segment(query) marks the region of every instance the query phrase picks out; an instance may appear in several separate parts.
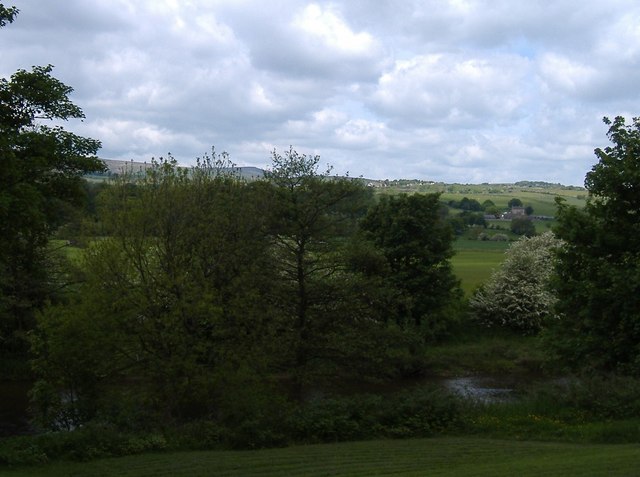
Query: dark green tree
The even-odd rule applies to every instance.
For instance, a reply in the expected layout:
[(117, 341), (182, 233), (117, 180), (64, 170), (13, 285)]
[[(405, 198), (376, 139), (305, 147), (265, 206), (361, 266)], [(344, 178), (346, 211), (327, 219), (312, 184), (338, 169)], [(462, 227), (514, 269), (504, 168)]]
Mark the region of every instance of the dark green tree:
[(320, 171), (320, 157), (300, 154), (291, 148), (283, 155), (273, 151), (271, 170), (264, 175), (271, 185), (273, 193), (270, 231), (277, 272), (276, 286), (269, 298), (279, 310), (283, 322), (282, 347), (290, 352), (286, 366), (293, 374), (295, 392), (300, 395), (311, 376), (317, 376), (319, 370), (335, 373), (335, 364), (343, 358), (349, 345), (344, 338), (356, 324), (359, 314), (352, 291), (355, 287), (353, 276), (349, 274), (345, 255), (349, 239), (357, 230), (357, 219), (364, 214), (372, 193), (358, 180), (330, 176), (331, 169)]
[[(82, 196), (82, 176), (88, 172), (102, 170), (105, 165), (94, 156), (101, 145), (98, 141), (78, 136), (58, 126), (50, 127), (43, 123), (48, 120), (65, 120), (84, 117), (81, 109), (72, 103), (68, 96), (73, 90), (51, 76), (52, 65), (34, 68), (30, 71), (18, 70), (10, 79), (0, 78), (0, 346), (0, 350), (17, 351), (25, 347), (21, 336), (33, 326), (33, 314), (47, 299), (51, 299), (56, 286), (47, 271), (48, 252), (47, 243), (51, 235), (65, 220), (64, 211), (68, 203), (78, 203)], [(14, 20), (17, 10), (0, 6), (0, 21), (2, 26)]]
[(446, 327), (445, 311), (459, 296), (458, 282), (453, 274), (449, 260), (453, 254), (452, 245), (453, 238), (452, 227), (440, 214), (439, 194), (421, 194), (407, 195), (403, 194), (398, 196), (383, 196), (377, 205), (370, 210), (361, 225), (368, 239), (381, 250), (388, 264), (388, 285), (398, 291), (398, 305), (395, 319), (406, 326), (411, 326), (426, 337), (433, 337)]
[(604, 119), (609, 128), (607, 135), (612, 145), (595, 150), (598, 162), (586, 176), (585, 185), (590, 194), (585, 208), (580, 210), (559, 200), (557, 235), (568, 244), (561, 252), (556, 285), (560, 299), (558, 309), (562, 316), (552, 341), (562, 358), (575, 368), (587, 368), (640, 375), (640, 266), (640, 118), (634, 118), (632, 124), (627, 125), (623, 117), (617, 117), (612, 121)]
[(509, 200), (508, 205), (509, 208), (515, 207), (519, 207), (523, 206), (523, 204), (521, 200), (517, 198), (513, 198)]
[[(155, 162), (144, 178), (120, 177), (104, 194), (100, 213), (107, 235), (87, 248), (83, 269), (85, 280), (72, 303), (48, 308), (42, 315), (33, 338), (34, 364), (39, 380), (35, 393), (36, 403), (45, 422), (56, 424), (55, 417), (62, 409), (81, 421), (92, 418), (107, 406), (114, 410), (128, 400), (148, 413), (169, 420), (181, 420), (217, 413), (232, 380), (267, 368), (274, 353), (267, 350), (274, 340), (269, 334), (273, 329), (268, 301), (263, 299), (269, 290), (272, 256), (265, 228), (268, 206), (259, 187), (217, 174), (221, 168), (207, 160), (191, 170), (178, 169), (174, 160)], [(111, 403), (99, 400), (108, 389), (111, 394)], [(59, 400), (61, 389), (74, 399)]]
[(496, 207), (496, 205), (492, 200), (488, 199), (486, 199), (482, 204), (482, 210), (487, 211), (487, 209)]
[(518, 217), (514, 217), (511, 222), (510, 229), (514, 234), (528, 237), (532, 237), (536, 234), (536, 230), (535, 225), (529, 217), (525, 216)]

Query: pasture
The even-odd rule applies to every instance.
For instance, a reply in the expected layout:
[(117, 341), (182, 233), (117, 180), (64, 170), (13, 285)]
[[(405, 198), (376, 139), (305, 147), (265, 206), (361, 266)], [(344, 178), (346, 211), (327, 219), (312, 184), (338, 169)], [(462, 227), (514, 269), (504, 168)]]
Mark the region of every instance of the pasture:
[(461, 285), (466, 296), (469, 296), (474, 290), (488, 279), (494, 269), (498, 269), (504, 258), (504, 252), (509, 247), (509, 242), (499, 242), (458, 239), (454, 244), (455, 255), (452, 257), (451, 261), (454, 273), (461, 281)]
[(481, 203), (490, 199), (500, 210), (507, 210), (509, 201), (514, 198), (520, 199), (525, 206), (530, 205), (534, 210), (534, 215), (555, 216), (556, 212), (555, 198), (559, 197), (565, 200), (567, 204), (579, 207), (584, 206), (587, 193), (583, 188), (550, 184), (533, 186), (513, 184), (448, 184), (438, 183), (428, 184), (415, 181), (398, 181), (402, 184), (391, 183), (389, 187), (378, 189), (379, 193), (387, 194), (408, 193), (441, 193), (441, 200), (446, 203), (451, 200), (459, 201), (465, 197), (476, 200)]

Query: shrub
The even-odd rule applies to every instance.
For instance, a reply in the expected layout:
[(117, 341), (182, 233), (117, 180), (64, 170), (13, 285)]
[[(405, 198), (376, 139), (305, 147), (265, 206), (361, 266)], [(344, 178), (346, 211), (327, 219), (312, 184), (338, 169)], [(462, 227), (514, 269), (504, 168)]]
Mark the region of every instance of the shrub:
[(502, 241), (504, 242), (509, 240), (509, 237), (505, 234), (493, 234), (495, 235), (491, 236), (490, 240), (495, 241)]
[(527, 334), (537, 333), (553, 315), (552, 309), (557, 299), (549, 284), (553, 272), (554, 252), (562, 243), (550, 231), (540, 236), (521, 239), (510, 247), (501, 268), (492, 274), (487, 283), (478, 290), (470, 300), (471, 313), (476, 320), (487, 327), (505, 327)]
[(403, 438), (408, 437), (425, 437), (435, 435), (458, 426), (461, 422), (462, 408), (462, 401), (443, 389), (426, 387), (402, 392), (388, 396), (370, 395), (320, 400), (300, 407), (291, 417), (290, 425), (292, 437), (298, 442), (330, 442), (383, 437)]
[(35, 436), (24, 436), (5, 440), (0, 447), (0, 463), (11, 465), (28, 465), (44, 463), (54, 459), (67, 459), (79, 461), (84, 461), (99, 458), (127, 455), (166, 449), (168, 445), (164, 436), (158, 432), (136, 435), (122, 432), (110, 425), (94, 423), (80, 429), (68, 432), (53, 432)]

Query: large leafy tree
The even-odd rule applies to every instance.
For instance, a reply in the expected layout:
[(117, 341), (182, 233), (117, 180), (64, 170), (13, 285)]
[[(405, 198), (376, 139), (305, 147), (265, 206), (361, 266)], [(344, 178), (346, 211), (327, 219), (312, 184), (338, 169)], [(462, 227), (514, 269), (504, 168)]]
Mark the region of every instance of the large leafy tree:
[[(205, 415), (218, 411), (224, 381), (268, 365), (271, 354), (259, 345), (270, 346), (269, 306), (265, 300), (271, 271), (271, 256), (264, 228), (267, 212), (260, 187), (218, 174), (215, 161), (206, 161), (191, 170), (179, 169), (173, 160), (155, 162), (144, 178), (122, 177), (103, 193), (101, 215), (107, 235), (87, 248), (83, 267), (86, 279), (72, 303), (48, 308), (42, 315), (32, 341), (36, 358), (34, 364), (40, 380), (34, 395), (45, 422), (56, 424), (55, 416), (65, 409), (76, 420), (90, 419), (102, 407), (98, 398), (108, 388), (114, 393), (111, 405), (116, 407), (125, 401), (124, 394), (133, 394), (133, 402), (172, 420)], [(61, 388), (69, 398), (65, 402), (58, 399)], [(130, 378), (126, 390), (118, 385)]]
[(586, 176), (585, 184), (590, 194), (585, 209), (581, 210), (559, 202), (557, 235), (568, 243), (560, 253), (557, 285), (559, 296), (559, 311), (562, 315), (553, 340), (561, 356), (576, 368), (591, 368), (640, 374), (640, 260), (640, 119), (635, 117), (629, 126), (621, 116), (613, 120), (603, 119), (609, 127), (607, 135), (613, 145), (594, 150), (599, 161)]
[(273, 151), (271, 170), (266, 173), (272, 192), (272, 211), (269, 231), (273, 245), (277, 278), (271, 297), (283, 321), (283, 339), (287, 342), (283, 347), (291, 352), (286, 364), (292, 372), (296, 390), (299, 394), (311, 376), (316, 376), (319, 369), (335, 369), (330, 366), (340, 360), (349, 344), (344, 342), (344, 336), (355, 326), (358, 316), (357, 299), (353, 291), (355, 277), (348, 273), (345, 252), (349, 237), (357, 230), (356, 218), (364, 214), (371, 193), (362, 185), (361, 181), (331, 176), (329, 167), (325, 172), (320, 170), (320, 157), (300, 154), (291, 148), (282, 155)]
[[(19, 70), (8, 79), (0, 78), (0, 345), (4, 350), (21, 348), (21, 335), (32, 326), (33, 313), (50, 297), (54, 287), (47, 272), (47, 243), (50, 236), (63, 221), (65, 204), (77, 202), (81, 197), (81, 177), (88, 172), (102, 170), (104, 166), (95, 156), (100, 146), (99, 141), (78, 136), (58, 126), (46, 126), (45, 121), (58, 121), (84, 117), (82, 110), (71, 102), (69, 95), (73, 90), (52, 76), (52, 65), (34, 67), (31, 71)], [(13, 20), (18, 10), (0, 5), (0, 27)]]
[(413, 326), (427, 338), (432, 338), (442, 331), (445, 320), (444, 312), (459, 296), (458, 282), (453, 274), (449, 260), (453, 253), (452, 245), (453, 232), (448, 222), (442, 215), (438, 194), (419, 194), (409, 195), (404, 194), (397, 196), (383, 196), (376, 206), (372, 208), (362, 222), (361, 226), (366, 236), (383, 254), (387, 263), (385, 274), (390, 287), (397, 291), (395, 320), (400, 323)]

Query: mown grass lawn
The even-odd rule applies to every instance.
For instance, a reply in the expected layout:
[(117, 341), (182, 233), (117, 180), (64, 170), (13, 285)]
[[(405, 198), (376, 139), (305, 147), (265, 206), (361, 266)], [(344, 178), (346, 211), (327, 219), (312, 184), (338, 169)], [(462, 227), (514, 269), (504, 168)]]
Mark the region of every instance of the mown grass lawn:
[(60, 476), (190, 476), (384, 476), (537, 476), (636, 476), (640, 470), (640, 445), (586, 445), (496, 440), (477, 438), (439, 438), (434, 439), (392, 440), (314, 445), (252, 451), (211, 451), (152, 454), (100, 460), (86, 463), (59, 463), (37, 467), (0, 471), (0, 475), (17, 477)]

